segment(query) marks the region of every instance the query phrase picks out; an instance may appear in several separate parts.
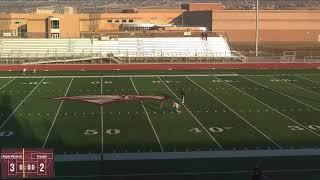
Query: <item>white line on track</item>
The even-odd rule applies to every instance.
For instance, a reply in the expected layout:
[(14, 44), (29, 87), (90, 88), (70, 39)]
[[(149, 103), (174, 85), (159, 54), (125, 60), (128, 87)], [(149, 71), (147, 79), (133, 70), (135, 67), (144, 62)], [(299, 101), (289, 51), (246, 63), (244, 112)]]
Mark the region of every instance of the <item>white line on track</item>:
[(320, 110), (314, 107), (299, 100), (286, 94), (279, 91), (273, 88), (267, 86), (263, 84), (248, 78), (244, 76), (240, 76), (254, 83), (264, 87), (278, 93), (291, 99), (297, 102), (313, 109), (319, 112), (320, 112)]
[(42, 78), (41, 80), (32, 90), (20, 103), (12, 112), (2, 124), (1, 123), (0, 129), (3, 127), (12, 116), (19, 108), (23, 103), (24, 105), (24, 103), (27, 99), (34, 91), (42, 82), (45, 78)]
[(184, 103), (183, 104), (180, 98), (178, 98), (178, 97), (170, 88), (160, 77), (158, 77), (159, 79), (166, 87), (180, 102), (185, 108), (189, 113), (196, 121), (206, 132), (209, 136), (216, 144), (221, 150), (224, 150), (223, 146), (216, 140), (213, 136), (200, 121), (188, 108)]
[[(64, 101), (65, 100), (62, 100), (57, 110), (53, 121), (46, 137), (44, 142), (42, 146), (42, 149), (45, 148), (47, 142), (53, 128), (59, 113)], [(74, 77), (73, 75), (72, 79), (71, 79), (67, 89), (64, 95), (65, 96), (66, 96), (70, 88), (74, 78)]]
[[(240, 170), (236, 171), (213, 171), (193, 172), (180, 172), (172, 173), (168, 172), (154, 173), (146, 173), (126, 174), (117, 174), (101, 175), (97, 175), (77, 176), (58, 176), (56, 177), (63, 178), (87, 178), (106, 177), (124, 177), (143, 176), (161, 176), (180, 175), (197, 175), (216, 174), (251, 174), (252, 172), (253, 171), (243, 170)], [(283, 169), (281, 170), (265, 170), (262, 172), (269, 173), (281, 173), (288, 172), (286, 173), (303, 172), (320, 172), (320, 169), (286, 169), (288, 170)]]
[[(103, 110), (103, 105), (100, 105), (101, 121), (101, 154), (103, 154), (104, 150), (104, 131), (103, 116), (103, 112), (104, 108)], [(101, 77), (100, 76), (101, 92), (100, 92), (102, 96), (103, 94), (103, 78)]]
[[(150, 125), (152, 129), (159, 144), (161, 151), (162, 152), (164, 152), (164, 150), (162, 146), (161, 142), (153, 125), (149, 116), (148, 112), (147, 112), (145, 107), (142, 101), (140, 101), (141, 104), (144, 110), (144, 112), (145, 112), (148, 119)], [(132, 79), (132, 77), (130, 77), (130, 80), (135, 90), (137, 95), (139, 95), (139, 92), (138, 92), (134, 83)]]
[[(316, 132), (310, 129), (303, 125), (291, 118), (284, 114), (272, 107), (265, 103), (253, 96), (232, 85), (226, 82), (222, 81), (225, 84), (231, 87), (248, 96), (264, 105), (270, 109), (271, 109), (279, 114), (284, 117), (288, 119), (302, 127), (303, 127), (312, 133), (320, 137), (320, 134), (319, 134)], [(220, 79), (219, 77), (218, 79)]]
[(240, 118), (254, 129), (266, 138), (276, 146), (280, 149), (282, 149), (282, 147), (272, 139), (252, 124), (243, 117), (240, 115), (227, 105), (218, 98), (204, 88), (194, 81), (188, 77), (185, 77), (189, 80), (204, 91), (212, 97), (218, 101), (222, 104), (228, 109)]

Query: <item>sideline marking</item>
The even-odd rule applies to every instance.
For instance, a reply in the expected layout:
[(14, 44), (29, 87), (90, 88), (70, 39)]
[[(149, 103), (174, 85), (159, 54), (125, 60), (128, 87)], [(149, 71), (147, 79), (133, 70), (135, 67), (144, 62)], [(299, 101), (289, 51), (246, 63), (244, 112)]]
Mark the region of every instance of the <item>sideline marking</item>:
[[(148, 113), (146, 110), (146, 109), (142, 101), (140, 101), (141, 104), (144, 110), (144, 112), (145, 112), (148, 119), (149, 123), (152, 128), (158, 142), (162, 153), (163, 151), (164, 153), (164, 150), (161, 143), (156, 131), (152, 123)], [(139, 94), (139, 92), (138, 92), (134, 83), (132, 79), (132, 77), (130, 77), (130, 80), (138, 96)]]
[(21, 101), (20, 103), (12, 112), (2, 124), (1, 123), (0, 129), (3, 127), (12, 116), (19, 108), (26, 100), (34, 91), (41, 83), (45, 78), (42, 78), (40, 82), (31, 90), (33, 91), (30, 91), (28, 95), (22, 100)]
[(212, 135), (200, 121), (188, 108), (184, 103), (182, 103), (181, 99), (177, 97), (177, 96), (170, 88), (160, 77), (158, 77), (160, 80), (166, 87), (180, 102), (186, 109), (189, 113), (196, 121), (206, 132), (209, 136), (217, 145), (221, 150), (225, 150), (224, 149), (222, 146)]
[[(65, 100), (62, 100), (56, 112), (54, 119), (50, 128), (47, 135), (45, 140), (42, 146), (42, 148), (43, 150), (46, 145), (48, 139), (50, 135), (54, 125), (59, 113), (61, 108), (64, 101)], [(65, 93), (64, 96), (66, 96), (69, 90), (69, 88), (70, 88), (74, 78), (74, 76), (73, 76)]]
[(266, 138), (270, 141), (276, 146), (280, 149), (282, 149), (282, 147), (268, 136), (261, 131), (256, 127), (244, 118), (236, 112), (223, 102), (211, 93), (197, 83), (188, 77), (185, 77), (197, 86), (207, 93), (212, 97), (218, 101), (222, 104), (232, 112), (239, 117), (254, 129), (257, 131)]

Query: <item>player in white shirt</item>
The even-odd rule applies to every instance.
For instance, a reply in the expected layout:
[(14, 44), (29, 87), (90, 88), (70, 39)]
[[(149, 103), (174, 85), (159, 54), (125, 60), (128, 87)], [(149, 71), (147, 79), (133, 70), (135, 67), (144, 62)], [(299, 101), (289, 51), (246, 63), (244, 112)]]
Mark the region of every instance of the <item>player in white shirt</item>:
[(26, 68), (24, 66), (22, 73), (24, 76), (26, 72)]
[(180, 114), (181, 112), (180, 110), (179, 112), (179, 107), (180, 109), (181, 105), (174, 101), (173, 103), (173, 107), (176, 109), (176, 113)]

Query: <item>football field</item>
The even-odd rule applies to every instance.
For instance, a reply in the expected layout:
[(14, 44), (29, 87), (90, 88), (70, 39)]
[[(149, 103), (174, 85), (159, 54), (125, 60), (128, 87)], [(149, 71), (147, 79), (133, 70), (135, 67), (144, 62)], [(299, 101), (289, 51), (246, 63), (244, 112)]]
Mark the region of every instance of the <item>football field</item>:
[[(106, 73), (74, 74), (43, 73), (35, 76), (30, 74), (23, 76), (16, 74), (2, 74), (0, 81), (0, 142), (1, 148), (51, 148), (59, 155), (85, 154), (132, 153), (169, 152), (212, 152), (234, 150), (320, 149), (320, 72), (316, 71), (309, 73), (305, 71), (247, 71), (223, 70), (225, 71), (191, 72), (161, 72), (110, 74)], [(171, 97), (164, 104), (161, 110), (159, 101), (114, 102), (101, 105), (80, 101), (60, 100), (52, 99), (58, 97), (91, 96), (97, 95), (124, 95), (160, 96)], [(181, 106), (179, 114), (172, 106), (173, 101), (178, 102)], [(317, 165), (311, 166), (306, 171), (314, 170), (319, 172)], [(182, 104), (181, 91), (185, 92), (185, 102)], [(230, 173), (236, 176), (239, 166)], [(240, 173), (251, 174), (247, 171), (243, 171), (240, 165)], [(304, 172), (302, 165), (296, 172)], [(283, 172), (279, 169), (275, 172)]]
[[(1, 86), (0, 139), (1, 147), (23, 147), (54, 148), (56, 153), (86, 153), (165, 152), (262, 149), (320, 148), (320, 74), (285, 74), (245, 75), (229, 72), (214, 74), (145, 75), (99, 76), (32, 76), (2, 77), (0, 81)], [(168, 96), (181, 104), (180, 115), (171, 105), (171, 101), (164, 102), (164, 108), (160, 110), (160, 103), (156, 101), (128, 102), (124, 103), (111, 103), (100, 106), (95, 104), (76, 101), (56, 100), (50, 99), (55, 97), (93, 95), (137, 95), (147, 95)], [(181, 103), (180, 92), (183, 88), (185, 95), (185, 104)]]

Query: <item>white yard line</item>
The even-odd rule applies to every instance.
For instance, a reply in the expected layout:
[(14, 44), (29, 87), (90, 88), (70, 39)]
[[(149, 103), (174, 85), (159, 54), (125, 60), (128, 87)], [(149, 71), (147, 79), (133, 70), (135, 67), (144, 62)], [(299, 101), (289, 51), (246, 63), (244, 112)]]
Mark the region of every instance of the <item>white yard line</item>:
[(269, 89), (280, 94), (289, 98), (297, 102), (313, 109), (319, 112), (320, 112), (320, 110), (314, 107), (299, 100), (286, 94), (279, 91), (273, 88), (267, 86), (263, 84), (248, 78), (244, 76), (240, 76), (254, 83), (264, 87), (264, 88)]
[(200, 121), (188, 108), (184, 103), (183, 104), (180, 98), (178, 98), (178, 97), (170, 88), (160, 77), (158, 77), (160, 80), (172, 94), (176, 97), (189, 113), (196, 121), (202, 128), (202, 129), (206, 131), (206, 132), (209, 136), (216, 144), (221, 150), (224, 150), (223, 146), (217, 141), (207, 129)]
[(14, 78), (9, 81), (4, 85), (0, 88), (0, 90), (1, 90), (8, 85), (17, 78)]
[(3, 127), (12, 116), (19, 108), (26, 100), (34, 91), (42, 82), (45, 78), (42, 78), (40, 82), (31, 90), (33, 91), (30, 91), (30, 92), (20, 103), (12, 112), (2, 124), (1, 123), (0, 129)]
[(189, 80), (204, 91), (212, 97), (218, 101), (222, 104), (228, 109), (240, 118), (254, 129), (266, 138), (276, 146), (280, 149), (282, 149), (282, 147), (272, 139), (256, 127), (243, 117), (240, 115), (227, 105), (218, 98), (204, 88), (194, 81), (188, 77), (185, 77)]
[[(146, 110), (146, 109), (142, 101), (140, 101), (141, 104), (148, 119), (150, 125), (152, 129), (159, 144), (161, 151), (162, 152), (164, 152), (164, 150), (162, 146), (161, 142), (155, 129), (152, 123), (148, 113)], [(130, 77), (131, 82), (135, 90), (137, 95), (139, 95), (139, 92), (138, 92), (134, 83), (132, 79), (132, 77)]]
[(308, 78), (297, 75), (295, 75), (296, 77), (309, 81), (314, 83), (320, 85), (320, 82), (313, 80), (312, 80)]
[[(101, 154), (105, 153), (104, 152), (104, 131), (103, 116), (103, 109), (104, 111), (103, 106), (104, 105), (100, 105), (101, 117)], [(101, 95), (103, 95), (103, 79), (104, 78), (100, 77), (101, 83), (100, 81), (101, 87)]]
[(312, 133), (320, 137), (320, 134), (319, 134), (316, 132), (310, 129), (298, 122), (284, 114), (272, 107), (253, 96), (232, 85), (226, 82), (219, 78), (216, 78), (220, 80), (225, 84), (233, 88), (246, 95), (259, 102), (270, 109), (271, 109), (279, 114), (284, 117), (288, 119), (302, 127), (303, 127)]
[(283, 81), (281, 81), (281, 79), (277, 78), (273, 76), (269, 76), (275, 79), (280, 80), (280, 83), (281, 82), (283, 82), (287, 84), (291, 85), (295, 87), (303, 90), (309, 92), (320, 96), (320, 94), (311, 90), (306, 89), (302, 87), (289, 82)]
[[(57, 110), (53, 121), (46, 137), (44, 142), (42, 146), (42, 149), (45, 148), (47, 142), (53, 128), (59, 113), (64, 101), (65, 100), (62, 100)], [(74, 78), (73, 76), (72, 79), (71, 79), (67, 89), (64, 95), (65, 96), (67, 96), (67, 94), (70, 88)]]

